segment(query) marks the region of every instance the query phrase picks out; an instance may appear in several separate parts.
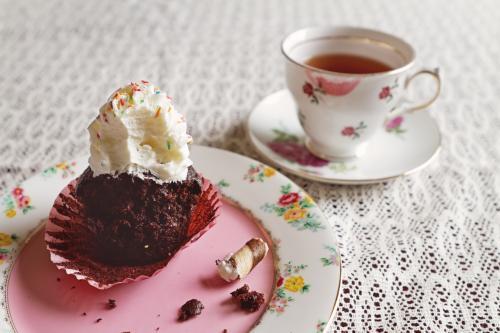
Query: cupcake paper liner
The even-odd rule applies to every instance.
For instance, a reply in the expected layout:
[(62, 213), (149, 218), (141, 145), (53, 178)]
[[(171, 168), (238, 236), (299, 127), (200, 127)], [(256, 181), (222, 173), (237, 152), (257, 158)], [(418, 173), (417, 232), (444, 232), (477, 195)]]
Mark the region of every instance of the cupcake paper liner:
[(72, 180), (61, 192), (55, 201), (45, 228), (45, 239), (51, 260), (57, 267), (70, 275), (74, 275), (79, 280), (85, 280), (92, 286), (99, 289), (106, 289), (118, 284), (127, 283), (144, 280), (159, 273), (175, 255), (201, 237), (208, 229), (214, 225), (221, 203), (217, 188), (203, 177), (203, 189), (198, 202), (192, 211), (187, 233), (188, 239), (172, 256), (151, 264), (136, 266), (112, 266), (101, 263), (89, 257), (84, 249), (88, 245), (88, 241), (95, 233), (91, 226), (86, 223), (86, 218), (83, 213), (82, 204), (76, 197), (76, 186), (78, 179)]

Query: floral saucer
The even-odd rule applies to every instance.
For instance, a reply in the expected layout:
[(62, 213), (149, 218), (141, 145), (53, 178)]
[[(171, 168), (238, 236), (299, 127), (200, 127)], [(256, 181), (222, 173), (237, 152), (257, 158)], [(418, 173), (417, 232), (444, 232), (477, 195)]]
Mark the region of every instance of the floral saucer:
[[(78, 176), (88, 165), (86, 156), (70, 162), (58, 163), (0, 196), (0, 286), (3, 295), (0, 305), (0, 333), (67, 333), (150, 332), (154, 333), (207, 332), (255, 333), (274, 332), (325, 332), (332, 321), (338, 299), (341, 277), (341, 261), (332, 227), (312, 198), (289, 179), (272, 168), (249, 158), (226, 151), (202, 146), (192, 146), (191, 155), (197, 170), (218, 187), (223, 197), (221, 211), (216, 223), (208, 232), (177, 254), (162, 271), (155, 276), (144, 281), (115, 286), (106, 290), (99, 290), (57, 269), (50, 260), (43, 236), (44, 222), (58, 193), (72, 179)], [(252, 237), (261, 237), (267, 241), (272, 250), (242, 282), (226, 283), (216, 274), (215, 260), (238, 248)], [(252, 313), (243, 313), (231, 299), (230, 293), (244, 283), (265, 294), (266, 305)], [(177, 318), (179, 306), (191, 298), (201, 299), (205, 307), (201, 315), (186, 322), (179, 322)], [(114, 300), (112, 309), (108, 305), (110, 300)]]
[(439, 129), (435, 121), (426, 110), (397, 117), (385, 123), (384, 128), (377, 133), (367, 147), (365, 154), (360, 157), (344, 161), (336, 161), (330, 162), (315, 156), (308, 151), (304, 144), (305, 134), (299, 123), (296, 104), (288, 90), (282, 90), (268, 96), (257, 105), (251, 113), (247, 122), (247, 128), (250, 141), (262, 157), (267, 161), (284, 170), (301, 177), (322, 182), (341, 184), (363, 184), (380, 182), (395, 177), (412, 173), (428, 165), (438, 154), (441, 144), (441, 137)]

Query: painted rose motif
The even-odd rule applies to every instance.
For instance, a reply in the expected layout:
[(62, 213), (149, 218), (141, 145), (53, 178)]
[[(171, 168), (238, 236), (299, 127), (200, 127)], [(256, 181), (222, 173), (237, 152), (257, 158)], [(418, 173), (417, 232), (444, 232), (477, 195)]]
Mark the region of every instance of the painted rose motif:
[(61, 174), (61, 178), (66, 178), (70, 176), (74, 176), (75, 174), (74, 167), (76, 166), (76, 162), (72, 161), (74, 162), (62, 162), (48, 168), (43, 171), (42, 174), (43, 176), (47, 177), (55, 175), (59, 172)]
[(0, 248), (0, 265), (2, 265), (8, 258), (8, 250), (3, 250), (5, 249)]
[(404, 119), (402, 116), (398, 116), (394, 118), (385, 123), (385, 128), (386, 132), (391, 133), (393, 133), (399, 135), (405, 132), (406, 132), (406, 130), (401, 128)]
[(3, 198), (4, 214), (7, 218), (12, 218), (16, 216), (19, 211), (25, 214), (34, 208), (31, 204), (31, 198), (26, 194), (24, 189), (20, 187), (16, 187), (8, 194)]
[(328, 161), (322, 159), (316, 156), (309, 152), (305, 146), (301, 144), (290, 142), (273, 142), (268, 144), (268, 147), (276, 153), (286, 159), (304, 166), (310, 166), (319, 167), (327, 165)]
[(268, 147), (277, 154), (289, 161), (304, 166), (308, 166), (321, 167), (327, 165), (329, 162), (316, 156), (309, 152), (305, 146), (301, 143), (299, 141), (298, 137), (294, 135), (278, 129), (272, 129), (276, 136), (272, 142), (268, 143)]
[(328, 79), (319, 75), (314, 77), (310, 70), (306, 70), (307, 79), (302, 87), (303, 92), (307, 95), (312, 103), (319, 104), (320, 100), (322, 96), (343, 96), (347, 95), (353, 91), (356, 87), (359, 84), (360, 80), (347, 79)]
[(387, 86), (385, 88), (384, 86), (379, 94), (379, 99), (384, 99), (390, 96), (391, 95), (390, 88), (391, 87)]
[(276, 174), (276, 170), (270, 167), (269, 167), (262, 164), (255, 165), (257, 164), (251, 164), (249, 169), (243, 178), (251, 183), (256, 182), (264, 182), (265, 179), (273, 176)]
[(392, 91), (398, 87), (398, 78), (396, 78), (396, 79), (392, 85), (393, 86), (386, 86), (382, 87), (378, 95), (378, 98), (381, 100), (385, 100), (386, 102), (390, 102), (393, 98), (393, 96)]
[(338, 81), (331, 81), (318, 75), (317, 80), (318, 86), (326, 95), (337, 96), (343, 96), (348, 94), (359, 84), (359, 80), (354, 80), (346, 81), (348, 80)]
[(358, 124), (358, 126), (357, 127), (349, 126), (343, 128), (341, 132), (342, 135), (344, 136), (351, 137), (354, 141), (354, 139), (358, 139), (362, 133), (363, 130), (367, 128), (366, 124), (362, 121)]
[(12, 190), (12, 194), (16, 197), (22, 196), (23, 192), (23, 189), (21, 188), (17, 187)]
[(314, 92), (314, 88), (313, 87), (310, 83), (306, 82), (303, 87), (303, 92), (310, 97), (313, 96)]
[(309, 230), (314, 232), (325, 228), (321, 223), (317, 221), (317, 215), (309, 210), (314, 204), (313, 200), (307, 195), (300, 192), (291, 192), (291, 184), (289, 184), (281, 187), (281, 195), (277, 202), (278, 203), (266, 203), (261, 207), (264, 211), (275, 214), (283, 218), (283, 220), (299, 230)]
[(354, 127), (346, 127), (341, 131), (342, 135), (346, 136), (350, 136), (355, 134), (355, 130)]
[[(344, 173), (356, 169), (356, 166), (352, 164), (347, 164), (344, 162), (330, 162), (315, 156), (300, 142), (298, 137), (283, 130), (277, 129), (272, 129), (276, 136), (271, 143), (270, 141), (267, 145), (271, 150), (288, 161), (299, 164), (301, 166), (323, 167), (326, 166), (333, 171), (337, 173)], [(304, 169), (304, 172), (318, 174), (314, 170), (308, 169)]]
[(281, 287), (283, 285), (284, 279), (281, 275), (277, 281), (277, 287)]
[(287, 206), (291, 204), (295, 203), (299, 200), (299, 196), (298, 193), (294, 192), (291, 193), (283, 194), (279, 200), (279, 205), (283, 206)]

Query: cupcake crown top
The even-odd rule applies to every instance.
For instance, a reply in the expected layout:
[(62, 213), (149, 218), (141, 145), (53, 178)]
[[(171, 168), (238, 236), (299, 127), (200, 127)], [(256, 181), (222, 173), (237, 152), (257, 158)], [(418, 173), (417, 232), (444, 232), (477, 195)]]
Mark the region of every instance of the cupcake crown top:
[(187, 134), (187, 127), (184, 117), (174, 109), (171, 98), (152, 84), (145, 80), (122, 87), (114, 92), (100, 109), (97, 117), (89, 126), (91, 156), (88, 162), (95, 176), (106, 174), (117, 175), (121, 173), (130, 173), (142, 178), (149, 177), (160, 183), (186, 180), (188, 168), (193, 163), (189, 158), (189, 145), (192, 141), (191, 136)]

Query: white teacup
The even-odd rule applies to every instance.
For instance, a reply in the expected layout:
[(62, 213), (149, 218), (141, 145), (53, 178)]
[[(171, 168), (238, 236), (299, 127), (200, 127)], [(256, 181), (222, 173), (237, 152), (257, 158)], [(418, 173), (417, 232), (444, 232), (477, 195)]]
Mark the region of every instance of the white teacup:
[[(383, 125), (383, 122), (407, 112), (424, 109), (432, 104), (440, 93), (441, 82), (438, 70), (420, 70), (410, 75), (415, 59), (415, 51), (408, 43), (392, 35), (368, 29), (348, 27), (313, 27), (296, 31), (286, 37), (282, 43), (282, 51), (286, 59), (286, 72), (287, 84), (298, 106), (299, 120), (307, 136), (306, 145), (311, 152), (320, 157), (331, 160), (358, 156), (366, 150), (366, 144)], [(362, 74), (357, 74), (328, 71), (309, 66), (305, 63), (312, 57), (325, 54), (347, 54), (372, 59), (387, 65), (392, 68), (385, 72)], [(418, 105), (410, 106), (402, 105), (409, 84), (416, 76), (424, 74), (432, 76), (437, 82), (436, 90), (431, 99)]]

